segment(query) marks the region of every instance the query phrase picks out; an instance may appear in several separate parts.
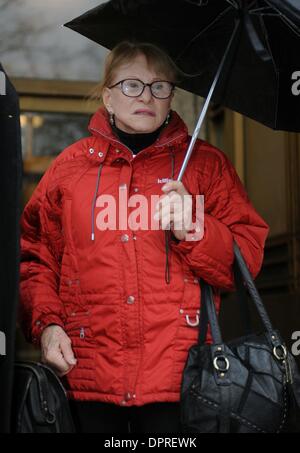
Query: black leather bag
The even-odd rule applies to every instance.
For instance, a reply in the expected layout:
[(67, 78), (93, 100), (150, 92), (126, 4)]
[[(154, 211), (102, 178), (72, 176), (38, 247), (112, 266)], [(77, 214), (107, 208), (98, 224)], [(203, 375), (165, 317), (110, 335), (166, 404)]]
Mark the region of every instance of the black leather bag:
[(17, 362), (15, 365), (15, 371), (12, 416), (12, 432), (17, 433), (74, 433), (75, 431), (65, 390), (60, 380), (50, 368), (40, 363), (25, 363)]
[[(279, 333), (274, 330), (247, 266), (236, 243), (234, 243), (235, 263), (235, 279), (237, 287), (247, 289), (263, 323), (265, 331), (261, 333), (248, 335), (225, 344), (222, 339), (213, 297), (213, 288), (204, 281), (202, 288), (202, 305), (200, 318), (198, 343), (190, 348), (184, 370), (181, 388), (181, 419), (183, 433), (267, 433), (300, 432), (300, 377), (294, 357), (289, 353)], [(205, 343), (208, 326), (210, 324), (213, 341), (211, 345)]]

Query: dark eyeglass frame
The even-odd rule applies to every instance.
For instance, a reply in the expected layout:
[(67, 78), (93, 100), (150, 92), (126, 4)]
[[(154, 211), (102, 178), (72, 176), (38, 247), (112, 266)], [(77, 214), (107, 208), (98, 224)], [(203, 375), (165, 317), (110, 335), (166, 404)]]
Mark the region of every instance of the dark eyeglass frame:
[[(120, 81), (113, 85), (108, 87), (110, 89), (115, 87), (121, 84), (121, 88), (122, 92), (125, 96), (133, 98), (138, 97), (142, 95), (144, 91), (146, 86), (150, 86), (151, 95), (157, 99), (166, 99), (170, 98), (174, 90), (176, 85), (174, 83), (167, 80), (157, 80), (151, 83), (145, 83), (139, 79), (135, 78), (127, 78)], [(128, 80), (137, 81), (143, 84), (143, 88), (140, 94), (133, 96), (131, 96), (125, 93), (123, 87), (123, 83)], [(170, 95), (166, 97), (159, 97), (154, 94), (152, 90), (152, 85), (161, 82), (166, 82), (170, 84), (172, 88), (171, 91)]]

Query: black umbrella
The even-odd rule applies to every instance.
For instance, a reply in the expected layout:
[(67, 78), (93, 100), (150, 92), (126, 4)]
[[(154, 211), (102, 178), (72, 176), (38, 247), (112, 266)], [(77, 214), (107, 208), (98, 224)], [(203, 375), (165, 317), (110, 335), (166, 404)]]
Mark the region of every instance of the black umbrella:
[(192, 141), (178, 179), (181, 179), (201, 127), (210, 101), (224, 105), (273, 129), (300, 132), (300, 85), (298, 81), (300, 68), (300, 0), (126, 0), (111, 0), (89, 11), (64, 25), (111, 50), (121, 40), (130, 39), (152, 42), (165, 50), (184, 72), (191, 75), (180, 82), (179, 87), (206, 98), (206, 102), (193, 135)]

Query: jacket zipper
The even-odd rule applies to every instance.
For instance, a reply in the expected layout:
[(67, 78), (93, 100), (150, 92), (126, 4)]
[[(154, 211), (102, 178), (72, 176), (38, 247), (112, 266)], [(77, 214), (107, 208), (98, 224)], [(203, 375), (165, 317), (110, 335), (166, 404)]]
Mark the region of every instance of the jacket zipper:
[(84, 327), (81, 327), (80, 330), (80, 339), (84, 339), (85, 337), (85, 331)]
[[(117, 140), (113, 139), (112, 138), (107, 136), (97, 129), (93, 128), (89, 129), (91, 130), (106, 138), (108, 141), (110, 140), (124, 147), (129, 150), (133, 159), (133, 154), (132, 150), (122, 143)], [(176, 137), (171, 140), (170, 140), (159, 145), (155, 145), (153, 146), (160, 147), (161, 147), (171, 143), (176, 140), (177, 140), (185, 135), (181, 134)], [(80, 338), (83, 339), (85, 335), (84, 332), (84, 328), (81, 328), (80, 334)], [(135, 390), (138, 378), (138, 374), (137, 373), (134, 388), (134, 392)], [(141, 361), (142, 351), (140, 351), (139, 361)], [(140, 154), (144, 152), (142, 151), (137, 155), (139, 156)], [(135, 254), (136, 252), (136, 248), (134, 244), (135, 250)], [(140, 332), (140, 326), (139, 328), (139, 334)]]

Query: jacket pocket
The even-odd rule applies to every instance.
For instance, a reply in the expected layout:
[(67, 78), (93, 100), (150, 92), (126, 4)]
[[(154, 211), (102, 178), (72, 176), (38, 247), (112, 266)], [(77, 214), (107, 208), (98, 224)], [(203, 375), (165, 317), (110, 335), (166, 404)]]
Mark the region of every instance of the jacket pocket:
[(72, 343), (73, 342), (93, 341), (93, 336), (91, 328), (90, 316), (90, 312), (88, 310), (84, 311), (79, 310), (81, 311), (71, 310), (67, 316), (67, 319), (65, 325), (65, 331), (68, 336), (72, 339)]
[(73, 351), (77, 360), (77, 364), (66, 377), (67, 390), (72, 391), (84, 391), (82, 390), (93, 392), (95, 391), (95, 362), (96, 352), (94, 340), (90, 324), (90, 313), (88, 310), (84, 311), (81, 307), (78, 311), (66, 308), (67, 318), (65, 324), (65, 331), (71, 341)]

